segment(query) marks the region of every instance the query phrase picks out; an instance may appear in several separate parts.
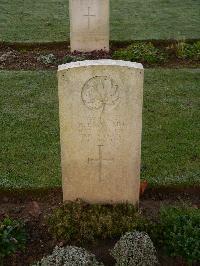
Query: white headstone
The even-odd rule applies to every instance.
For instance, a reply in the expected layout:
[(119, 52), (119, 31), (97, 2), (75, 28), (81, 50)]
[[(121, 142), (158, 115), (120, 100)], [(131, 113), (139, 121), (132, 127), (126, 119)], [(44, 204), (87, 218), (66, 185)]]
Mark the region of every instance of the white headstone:
[(70, 20), (70, 36), (71, 50), (72, 52), (76, 50), (79, 51), (88, 52), (96, 50), (102, 50), (109, 51), (109, 0), (69, 0)]
[(94, 61), (84, 61), (71, 63), (59, 66), (58, 73), (59, 103), (62, 168), (63, 192), (64, 201), (69, 200), (75, 200), (79, 198), (91, 203), (107, 203), (128, 202), (136, 204), (139, 199), (140, 173), (141, 136), (142, 124), (143, 75), (143, 68), (141, 64), (122, 61), (106, 60), (98, 60)]

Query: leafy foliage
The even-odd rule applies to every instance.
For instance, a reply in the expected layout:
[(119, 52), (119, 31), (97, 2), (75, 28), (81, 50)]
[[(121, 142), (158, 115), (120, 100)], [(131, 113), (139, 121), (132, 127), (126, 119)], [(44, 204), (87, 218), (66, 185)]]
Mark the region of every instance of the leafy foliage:
[(26, 241), (26, 235), (25, 231), (24, 226), (21, 222), (14, 220), (13, 220), (9, 218), (5, 218), (4, 220), (0, 222), (0, 258), (2, 258), (15, 252), (18, 250), (24, 250)]
[(56, 246), (52, 254), (48, 256), (43, 258), (40, 262), (38, 262), (32, 266), (68, 266), (66, 265), (75, 266), (103, 266), (103, 264), (98, 262), (93, 254), (88, 252), (84, 249), (73, 246), (59, 247)]
[(46, 65), (51, 64), (53, 64), (56, 60), (56, 58), (54, 54), (50, 53), (51, 54), (41, 55), (36, 59)]
[(200, 209), (181, 207), (163, 207), (160, 211), (160, 217), (159, 222), (152, 227), (151, 236), (155, 243), (164, 248), (164, 250), (168, 255), (173, 256), (181, 256), (189, 262), (200, 262)]
[(144, 232), (141, 232), (135, 231), (133, 232), (129, 232), (124, 235), (120, 239), (115, 245), (111, 253), (116, 260), (116, 266), (120, 266), (124, 265), (129, 266), (150, 266), (157, 265), (158, 261), (156, 255), (156, 251), (154, 247), (153, 243), (148, 235)]
[(114, 59), (118, 59), (132, 61), (137, 61), (151, 63), (155, 63), (163, 61), (166, 59), (166, 55), (153, 45), (152, 43), (137, 42), (128, 46), (127, 48), (118, 50), (113, 53), (113, 57)]
[(57, 239), (61, 239), (67, 241), (74, 241), (78, 243), (82, 242), (86, 242), (93, 241), (97, 239), (101, 239), (112, 238), (120, 236), (125, 232), (133, 230), (137, 228), (144, 228), (146, 220), (137, 213), (133, 205), (129, 204), (105, 205), (91, 205), (80, 201), (78, 202), (70, 202), (59, 208), (54, 211), (53, 215), (49, 217), (49, 226), (52, 233)]
[(63, 60), (62, 62), (63, 64), (72, 62), (81, 61), (85, 60), (87, 58), (84, 56), (70, 55), (66, 55)]
[(187, 43), (182, 41), (183, 42), (178, 42), (175, 48), (176, 50), (176, 54), (178, 58), (185, 59), (199, 60), (200, 58), (200, 41), (196, 42), (192, 44)]

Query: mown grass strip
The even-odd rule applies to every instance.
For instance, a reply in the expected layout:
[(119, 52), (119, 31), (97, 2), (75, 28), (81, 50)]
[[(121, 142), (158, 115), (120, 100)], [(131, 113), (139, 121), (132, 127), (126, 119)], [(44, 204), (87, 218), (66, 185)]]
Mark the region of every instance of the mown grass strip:
[[(200, 19), (199, 15), (200, 9), (200, 2), (196, 0), (142, 0), (138, 1), (134, 0), (110, 0), (111, 10), (110, 18), (111, 30), (111, 40), (119, 41), (161, 39), (196, 39), (200, 37), (200, 26), (199, 28)], [(42, 0), (38, 1), (26, 0), (1, 0), (0, 5), (0, 41), (13, 42), (60, 42), (69, 40), (69, 23), (68, 0)]]
[[(0, 71), (0, 125), (1, 123), (0, 136), (1, 149), (0, 158), (0, 188), (32, 188), (53, 187), (61, 185), (60, 156), (58, 110), (57, 85), (56, 72), (52, 71)], [(200, 110), (199, 106), (200, 92), (200, 69), (169, 70), (159, 69), (147, 69), (145, 73), (144, 104), (143, 123), (142, 154), (142, 166), (141, 177), (149, 182), (151, 186), (170, 185), (189, 185), (200, 184), (200, 147), (199, 138), (200, 126), (199, 122), (200, 118)]]

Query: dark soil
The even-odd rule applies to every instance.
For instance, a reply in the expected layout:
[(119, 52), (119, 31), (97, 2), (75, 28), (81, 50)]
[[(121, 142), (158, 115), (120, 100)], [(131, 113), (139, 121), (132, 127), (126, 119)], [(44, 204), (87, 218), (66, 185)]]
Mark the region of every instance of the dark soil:
[[(32, 44), (0, 44), (0, 70), (6, 69), (9, 70), (37, 70), (50, 69), (57, 70), (58, 65), (69, 62), (69, 56), (87, 59), (87, 60), (104, 59), (108, 59), (112, 58), (112, 53), (116, 50), (120, 48), (128, 45), (128, 43), (112, 43), (111, 45), (110, 54), (103, 51), (95, 51), (86, 54), (82, 53), (70, 53), (69, 47), (69, 43), (53, 43), (51, 44)], [(200, 67), (200, 60), (195, 61), (187, 59), (178, 59), (173, 49), (166, 50), (167, 47), (172, 47), (174, 42), (159, 42), (155, 42), (154, 45), (162, 50), (162, 49), (166, 51), (168, 55), (168, 59), (164, 62), (160, 63), (147, 64), (146, 62), (142, 62), (145, 68), (154, 67), (177, 68), (196, 68)], [(53, 55), (55, 59), (49, 60), (52, 62), (46, 62), (40, 56)], [(75, 58), (75, 61), (80, 60)]]
[[(28, 234), (28, 239), (25, 252), (19, 252), (11, 256), (6, 258), (3, 265), (6, 266), (23, 266), (30, 265), (44, 256), (52, 252), (53, 248), (57, 245), (61, 246), (65, 243), (56, 241), (48, 231), (48, 228), (45, 217), (51, 213), (54, 208), (56, 208), (62, 204), (62, 192), (60, 188), (55, 189), (30, 191), (0, 191), (0, 220), (7, 216), (24, 221), (25, 223)], [(172, 205), (182, 201), (187, 202), (196, 208), (200, 206), (200, 187), (182, 188), (162, 188), (147, 189), (141, 198), (140, 203), (140, 211), (146, 216), (152, 219), (156, 219), (159, 210), (161, 205), (166, 204)], [(105, 265), (114, 265), (114, 262), (112, 258), (109, 254), (109, 249), (113, 247), (116, 240), (107, 240), (103, 241), (99, 241), (92, 245), (83, 246), (94, 253), (99, 260), (103, 261)], [(161, 255), (159, 257), (161, 265), (168, 266), (173, 265), (171, 266), (187, 265), (180, 259), (174, 259), (165, 257)]]

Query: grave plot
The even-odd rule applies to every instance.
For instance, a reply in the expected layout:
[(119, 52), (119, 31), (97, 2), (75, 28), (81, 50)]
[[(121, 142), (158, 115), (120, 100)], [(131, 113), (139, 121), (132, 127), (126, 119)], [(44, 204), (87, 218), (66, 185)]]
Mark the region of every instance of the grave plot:
[[(1, 155), (1, 206), (0, 216), (6, 229), (5, 217), (10, 217), (9, 224), (15, 219), (20, 220), (26, 224), (26, 252), (17, 247), (17, 254), (4, 257), (4, 265), (20, 264), (28, 265), (51, 253), (55, 246), (80, 245), (95, 254), (99, 261), (103, 261), (105, 265), (114, 265), (114, 259), (107, 250), (113, 248), (119, 236), (132, 228), (144, 231), (150, 230), (145, 219), (155, 221), (162, 218), (159, 213), (161, 206), (180, 206), (170, 212), (168, 230), (173, 230), (170, 226), (179, 221), (179, 217), (188, 217), (188, 222), (193, 224), (193, 230), (198, 237), (198, 230), (195, 226), (195, 220), (198, 221), (199, 196), (199, 164), (198, 160), (199, 148), (198, 128), (199, 114), (198, 102), (199, 96), (199, 69), (193, 69), (168, 70), (162, 69), (145, 69), (143, 120), (141, 177), (140, 198), (140, 212), (143, 216), (135, 218), (135, 212), (130, 205), (127, 213), (127, 207), (122, 205), (117, 212), (104, 205), (102, 209), (87, 210), (88, 206), (81, 202), (77, 202), (73, 209), (72, 215), (70, 219), (78, 216), (81, 220), (69, 225), (75, 230), (89, 227), (89, 235), (83, 231), (74, 235), (68, 235), (69, 230), (63, 216), (66, 210), (61, 207), (63, 195), (61, 187), (60, 156), (57, 85), (56, 72), (52, 71), (0, 71), (1, 87), (1, 143), (3, 143)], [(91, 147), (91, 156), (86, 156), (85, 160), (89, 169), (97, 172), (96, 179), (104, 181), (105, 175), (114, 159), (111, 154), (106, 154), (109, 148), (99, 145)], [(93, 100), (94, 93), (91, 89), (94, 81), (89, 81), (79, 95), (89, 111), (102, 114), (100, 108), (100, 102)], [(169, 257), (158, 248), (159, 253), (157, 255), (161, 265), (183, 265), (188, 258), (184, 259)], [(111, 110), (118, 102), (117, 94), (110, 94), (116, 101), (111, 101)], [(103, 223), (93, 225), (94, 217)], [(95, 229), (104, 225), (103, 234)], [(103, 215), (109, 211), (109, 222)], [(80, 191), (85, 191), (83, 185), (79, 184)], [(90, 241), (93, 236), (97, 238), (95, 243)], [(159, 246), (159, 239), (154, 239), (154, 243)], [(99, 117), (104, 122), (105, 114)], [(179, 224), (179, 229), (188, 227)], [(194, 253), (193, 261), (199, 256)], [(102, 187), (100, 195), (105, 195)], [(88, 211), (93, 217), (91, 222), (91, 216), (87, 216)], [(117, 228), (123, 228), (118, 231), (112, 232)], [(180, 250), (176, 251), (178, 255), (182, 248), (180, 244)], [(59, 236), (62, 227), (64, 231)], [(131, 221), (138, 221), (133, 225)], [(194, 215), (190, 211), (194, 209)], [(123, 216), (119, 215), (122, 210)], [(195, 246), (199, 244), (196, 240)], [(80, 119), (84, 113), (80, 114)], [(56, 225), (61, 225), (60, 229)], [(77, 241), (81, 237), (81, 242)], [(175, 220), (170, 219), (174, 216)]]

